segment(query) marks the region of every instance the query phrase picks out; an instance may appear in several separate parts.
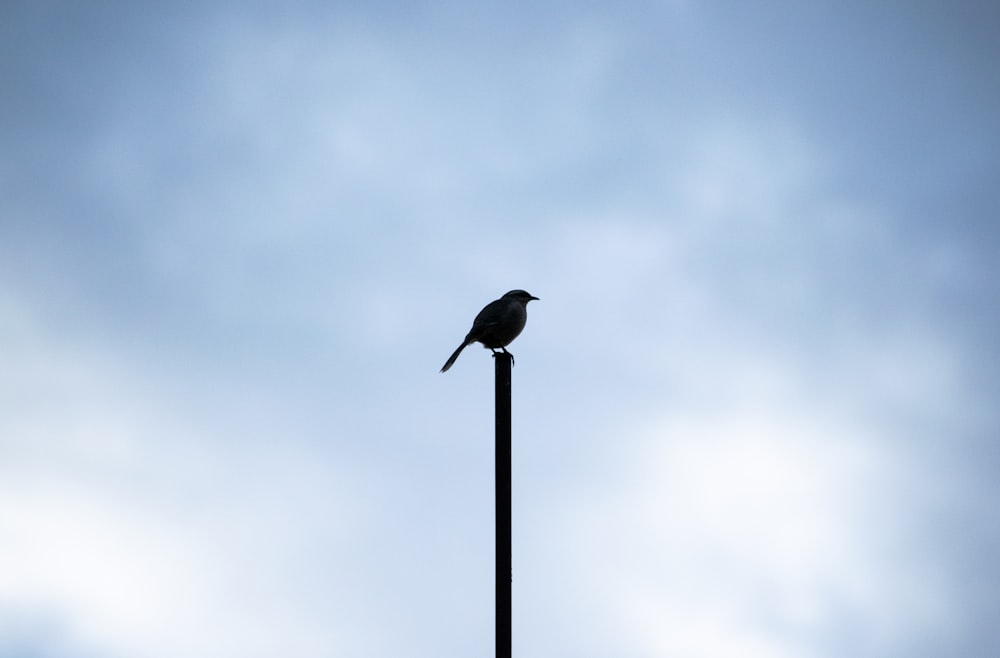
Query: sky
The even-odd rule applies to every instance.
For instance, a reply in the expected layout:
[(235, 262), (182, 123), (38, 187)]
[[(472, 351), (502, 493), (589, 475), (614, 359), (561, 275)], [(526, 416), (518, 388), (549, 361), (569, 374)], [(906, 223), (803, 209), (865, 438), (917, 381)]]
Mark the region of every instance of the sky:
[(446, 375), (438, 372), (483, 305), (514, 288), (534, 293), (525, 332), (513, 344), (513, 634), (515, 655), (525, 658), (921, 658), (999, 654), (1000, 524), (998, 213), (1000, 9), (989, 3), (673, 0), (615, 3), (89, 2), (50, 0), (0, 6), (0, 639), (2, 658), (460, 657), (493, 655), (493, 391), (490, 352), (470, 347)]

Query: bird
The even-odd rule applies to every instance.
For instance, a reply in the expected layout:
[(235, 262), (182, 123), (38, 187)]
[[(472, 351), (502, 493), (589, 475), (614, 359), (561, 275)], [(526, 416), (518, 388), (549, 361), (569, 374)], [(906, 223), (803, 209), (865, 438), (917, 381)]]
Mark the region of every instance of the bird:
[(527, 317), (526, 308), (528, 302), (540, 299), (524, 291), (519, 289), (509, 291), (500, 298), (486, 305), (475, 318), (471, 329), (461, 344), (445, 363), (440, 372), (444, 373), (452, 366), (464, 348), (475, 342), (481, 342), (485, 348), (491, 349), (495, 355), (498, 349), (503, 353), (510, 354), (505, 348), (519, 335), (525, 326)]

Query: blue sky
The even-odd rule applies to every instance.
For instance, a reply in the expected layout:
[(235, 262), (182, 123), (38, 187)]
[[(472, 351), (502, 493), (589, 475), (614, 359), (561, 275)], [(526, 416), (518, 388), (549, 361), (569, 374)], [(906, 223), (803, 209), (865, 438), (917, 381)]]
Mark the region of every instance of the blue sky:
[(492, 363), (483, 349), (468, 349), (445, 376), (437, 372), (483, 305), (513, 287), (534, 293), (527, 330), (514, 344), (514, 643), (524, 658), (794, 658), (991, 655), (1000, 649), (994, 621), (1000, 582), (997, 305), (998, 10), (984, 3), (664, 2), (609, 5), (264, 3), (7, 3), (0, 11), (0, 363), (0, 655), (21, 658), (478, 656), (492, 653)]

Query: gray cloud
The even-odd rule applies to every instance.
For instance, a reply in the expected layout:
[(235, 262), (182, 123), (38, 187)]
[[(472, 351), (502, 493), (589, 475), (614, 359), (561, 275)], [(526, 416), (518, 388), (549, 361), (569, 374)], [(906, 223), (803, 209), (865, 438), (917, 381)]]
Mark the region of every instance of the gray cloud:
[(491, 642), (490, 395), (485, 353), (476, 349), (444, 378), (435, 371), (481, 305), (512, 286), (541, 296), (516, 351), (515, 621), (525, 656), (929, 656), (943, 647), (982, 656), (994, 648), (995, 430), (994, 193), (985, 178), (995, 151), (996, 82), (986, 64), (994, 47), (971, 3), (937, 17), (926, 7), (765, 7), (748, 14), (730, 3), (637, 5), (610, 10), (468, 8), (444, 3), (399, 9), (180, 5), (156, 11), (52, 4), (4, 10), (3, 192), (0, 225), (0, 428), (2, 560), (2, 651), (58, 655), (475, 655)]

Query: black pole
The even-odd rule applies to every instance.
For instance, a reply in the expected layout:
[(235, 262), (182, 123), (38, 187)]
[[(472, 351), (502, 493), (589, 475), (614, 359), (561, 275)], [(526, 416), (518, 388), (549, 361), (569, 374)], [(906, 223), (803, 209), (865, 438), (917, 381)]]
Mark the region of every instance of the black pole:
[(496, 658), (512, 658), (512, 594), (511, 473), (511, 373), (512, 357), (507, 353), (495, 353), (495, 404), (496, 426), (495, 451), (496, 559), (495, 581), (496, 593)]

